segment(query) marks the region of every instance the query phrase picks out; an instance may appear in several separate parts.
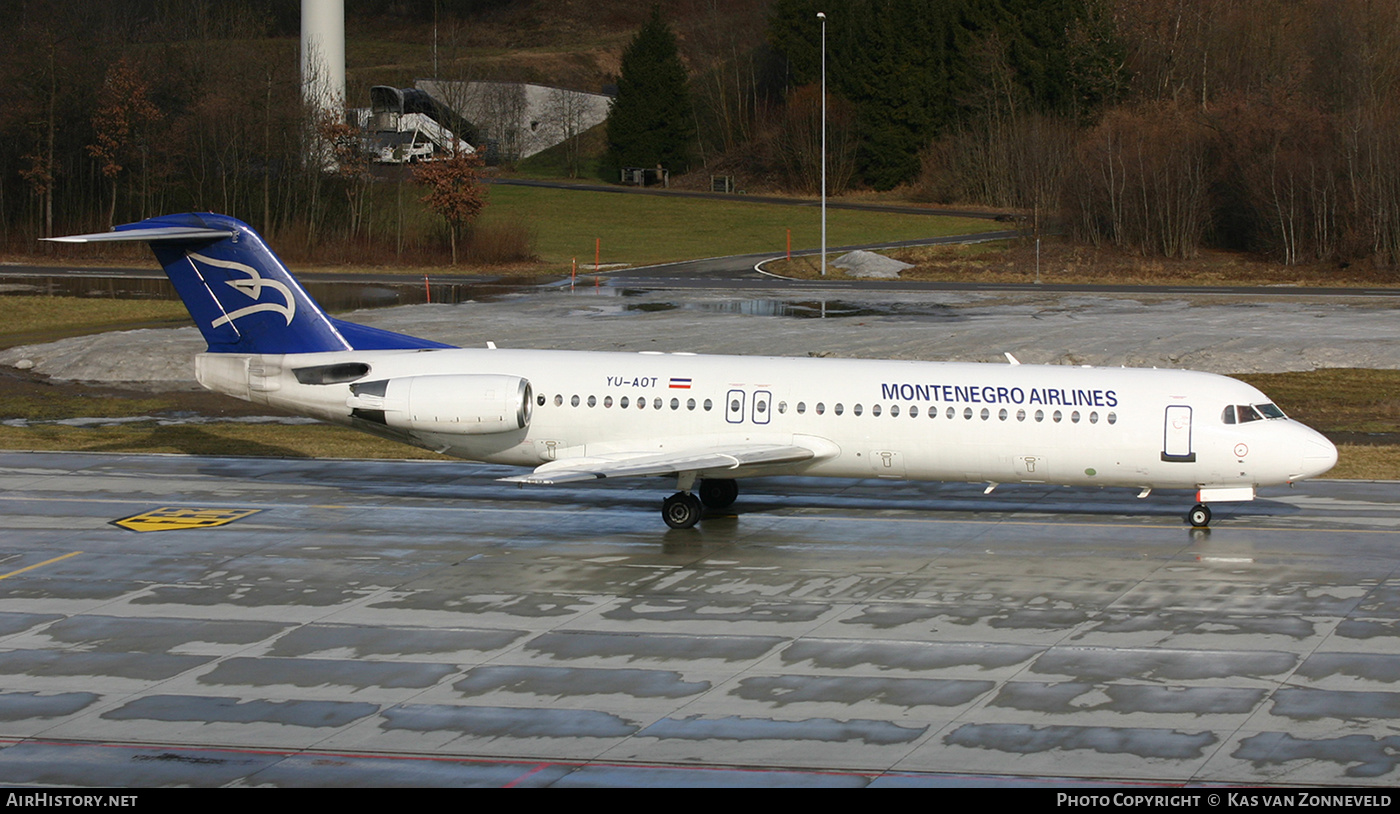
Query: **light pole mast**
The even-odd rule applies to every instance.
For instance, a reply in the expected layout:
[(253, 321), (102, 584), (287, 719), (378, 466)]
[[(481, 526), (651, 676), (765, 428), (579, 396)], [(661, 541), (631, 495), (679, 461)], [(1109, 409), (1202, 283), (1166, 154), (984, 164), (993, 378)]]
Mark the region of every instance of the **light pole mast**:
[(817, 16), (821, 24), (821, 221), (821, 276), (826, 276), (827, 248), (827, 102), (826, 79), (826, 14), (818, 11)]

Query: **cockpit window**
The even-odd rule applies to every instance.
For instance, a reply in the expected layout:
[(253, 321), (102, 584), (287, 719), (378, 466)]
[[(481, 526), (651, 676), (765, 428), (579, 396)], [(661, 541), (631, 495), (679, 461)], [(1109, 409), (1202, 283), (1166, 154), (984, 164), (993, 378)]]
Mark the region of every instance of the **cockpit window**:
[(1222, 414), (1222, 423), (1229, 425), (1240, 423), (1246, 423), (1260, 420), (1286, 418), (1285, 414), (1275, 405), (1270, 403), (1255, 405), (1234, 405), (1225, 407)]
[(1249, 405), (1239, 405), (1237, 408), (1239, 422), (1244, 423), (1261, 420), (1264, 418), (1255, 408)]

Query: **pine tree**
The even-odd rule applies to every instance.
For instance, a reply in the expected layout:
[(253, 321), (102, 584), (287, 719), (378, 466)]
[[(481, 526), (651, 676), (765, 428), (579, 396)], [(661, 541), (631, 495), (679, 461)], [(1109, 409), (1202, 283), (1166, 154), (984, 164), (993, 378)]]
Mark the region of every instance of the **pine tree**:
[(680, 59), (674, 34), (662, 18), (659, 6), (654, 6), (650, 18), (639, 31), (622, 56), (617, 98), (612, 103), (607, 126), (609, 168), (661, 166), (673, 172), (685, 172), (695, 131), (687, 83), (687, 73)]

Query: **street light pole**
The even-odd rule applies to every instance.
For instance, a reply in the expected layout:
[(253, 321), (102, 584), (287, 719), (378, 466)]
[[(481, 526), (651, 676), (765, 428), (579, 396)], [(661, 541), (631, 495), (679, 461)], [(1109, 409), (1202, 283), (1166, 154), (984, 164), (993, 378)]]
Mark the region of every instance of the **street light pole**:
[(827, 102), (826, 79), (826, 14), (818, 11), (817, 16), (821, 23), (821, 192), (821, 276), (826, 276), (827, 250)]

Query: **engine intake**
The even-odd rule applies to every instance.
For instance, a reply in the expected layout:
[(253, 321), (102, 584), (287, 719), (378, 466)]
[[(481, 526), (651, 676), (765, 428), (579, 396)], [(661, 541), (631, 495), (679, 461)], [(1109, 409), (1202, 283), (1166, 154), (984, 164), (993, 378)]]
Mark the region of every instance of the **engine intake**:
[(514, 431), (528, 427), (534, 405), (531, 384), (523, 378), (503, 375), (461, 374), (411, 376), (357, 383), (350, 385), (351, 396), (346, 401), (352, 416), (396, 429), (455, 434), (485, 434)]

